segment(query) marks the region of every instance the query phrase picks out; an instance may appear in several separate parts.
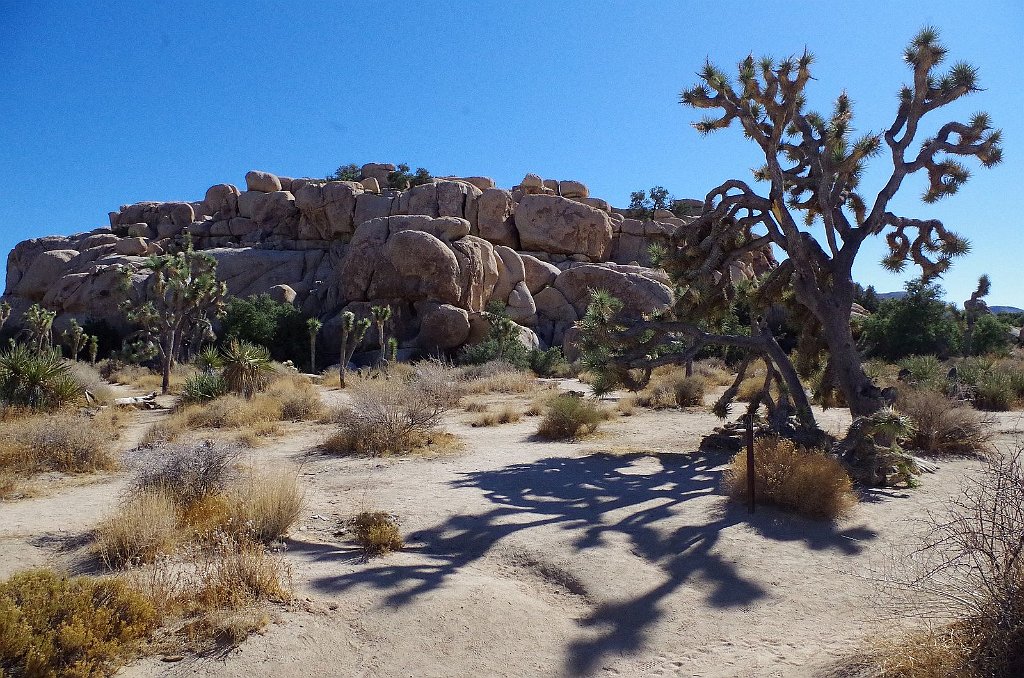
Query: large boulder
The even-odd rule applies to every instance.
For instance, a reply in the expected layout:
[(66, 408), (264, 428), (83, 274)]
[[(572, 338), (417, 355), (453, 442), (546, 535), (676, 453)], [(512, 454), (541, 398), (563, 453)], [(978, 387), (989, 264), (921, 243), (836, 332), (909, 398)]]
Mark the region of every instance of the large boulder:
[[(49, 289), (63, 274), (72, 260), (80, 254), (76, 249), (58, 249), (38, 251), (31, 257), (26, 256), (28, 252), (19, 252), (17, 247), (9, 256), (7, 293), (24, 297), (33, 301), (40, 301)], [(28, 260), (19, 266), (22, 257)]]
[(465, 343), (469, 336), (470, 332), (469, 316), (466, 310), (449, 304), (435, 304), (427, 308), (421, 320), (419, 333), (414, 342), (422, 349), (431, 353), (441, 353), (453, 350)]
[(354, 219), (358, 198), (364, 193), (363, 188), (359, 183), (344, 181), (331, 181), (324, 183), (306, 183), (295, 193), (295, 206), (301, 214), (298, 236), (300, 239), (321, 240), (346, 239), (352, 234), (357, 224)]
[(552, 284), (557, 276), (561, 273), (560, 269), (548, 262), (544, 262), (530, 255), (520, 253), (519, 256), (524, 265), (525, 281), (530, 292), (535, 295), (547, 286)]
[(282, 191), (282, 185), (280, 179), (272, 173), (254, 170), (250, 170), (245, 176), (247, 191), (270, 192)]
[(205, 214), (220, 219), (229, 219), (238, 215), (238, 197), (240, 193), (237, 187), (230, 184), (218, 184), (208, 188), (203, 201)]
[(566, 198), (577, 199), (589, 198), (589, 190), (582, 182), (568, 180), (570, 181), (561, 181), (557, 182), (558, 194)]
[(503, 246), (494, 247), (494, 252), (497, 257), (498, 269), (498, 279), (492, 293), (492, 298), (504, 304), (508, 302), (509, 296), (519, 283), (523, 282), (526, 277), (525, 265), (520, 255), (510, 248)]
[(591, 290), (605, 290), (622, 301), (627, 314), (638, 316), (664, 310), (670, 306), (673, 300), (673, 294), (663, 274), (655, 269), (611, 264), (586, 264), (575, 266), (561, 273), (554, 282), (554, 286), (572, 306), (579, 317), (584, 315), (589, 304)]
[(519, 247), (520, 243), (513, 216), (515, 205), (509, 192), (495, 188), (491, 188), (483, 191), (477, 201), (477, 231), (480, 236), (494, 244), (507, 246), (515, 249)]
[(558, 196), (533, 194), (523, 196), (515, 210), (515, 224), (519, 234), (522, 249), (569, 255), (582, 255), (596, 261), (605, 260), (610, 253), (612, 241), (612, 228), (608, 214), (582, 203)]

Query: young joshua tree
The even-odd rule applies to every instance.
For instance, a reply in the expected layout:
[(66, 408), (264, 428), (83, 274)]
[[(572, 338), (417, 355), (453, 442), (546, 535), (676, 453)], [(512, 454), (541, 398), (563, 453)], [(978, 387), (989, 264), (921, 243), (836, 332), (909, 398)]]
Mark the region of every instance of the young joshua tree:
[(310, 342), (310, 370), (311, 374), (316, 374), (316, 340), (319, 333), (323, 326), (322, 322), (315, 318), (308, 318), (306, 324)]
[(10, 318), (11, 312), (11, 305), (5, 301), (0, 303), (0, 330), (2, 330), (6, 322)]
[(68, 347), (73, 361), (77, 362), (79, 355), (86, 347), (90, 339), (89, 335), (85, 333), (82, 327), (75, 319), (70, 321), (70, 329), (63, 332), (61, 336), (62, 339)]
[(386, 361), (386, 347), (385, 334), (386, 326), (392, 315), (392, 310), (390, 306), (374, 306), (370, 308), (373, 319), (373, 324), (375, 328), (377, 336), (377, 342), (380, 352), (378, 360), (378, 367), (383, 367)]
[(216, 260), (206, 254), (194, 251), (190, 240), (185, 249), (175, 254), (150, 257), (145, 265), (153, 271), (146, 285), (143, 298), (126, 301), (123, 306), (129, 319), (140, 324), (156, 341), (162, 366), (162, 393), (168, 393), (170, 373), (181, 349), (183, 340), (188, 337), (195, 326), (207, 322), (210, 315), (217, 316), (223, 313), (224, 301), (227, 291), (226, 284), (216, 280)]
[(966, 323), (963, 351), (964, 355), (971, 355), (973, 350), (973, 340), (975, 327), (979, 318), (987, 312), (987, 306), (982, 299), (990, 293), (991, 283), (988, 274), (983, 274), (979, 278), (977, 287), (969, 299), (964, 302), (964, 311)]
[(363, 340), (371, 322), (369, 318), (356, 319), (355, 314), (349, 311), (345, 311), (341, 315), (340, 360), (339, 373), (341, 389), (346, 387), (346, 380), (347, 366), (356, 349)]

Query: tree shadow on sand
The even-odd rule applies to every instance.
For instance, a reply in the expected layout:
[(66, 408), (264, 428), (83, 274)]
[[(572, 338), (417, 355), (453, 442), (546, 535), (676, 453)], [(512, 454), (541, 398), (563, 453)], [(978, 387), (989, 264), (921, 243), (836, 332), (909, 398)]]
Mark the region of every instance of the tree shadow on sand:
[(723, 457), (700, 454), (618, 455), (600, 453), (578, 458), (552, 457), (493, 470), (468, 472), (450, 483), (455, 488), (478, 488), (494, 507), (477, 515), (454, 515), (439, 525), (409, 535), (408, 550), (427, 560), (416, 564), (371, 564), (354, 572), (314, 580), (313, 586), (332, 594), (359, 586), (369, 586), (388, 592), (384, 603), (398, 607), (442, 585), (447, 578), (486, 554), (504, 538), (540, 526), (554, 526), (567, 532), (577, 553), (600, 544), (610, 535), (626, 536), (635, 555), (655, 565), (668, 575), (663, 583), (640, 596), (595, 607), (580, 623), (598, 633), (570, 646), (566, 671), (578, 675), (591, 675), (605, 655), (631, 653), (641, 648), (647, 630), (664, 614), (665, 598), (692, 579), (699, 578), (709, 605), (721, 608), (742, 607), (767, 596), (766, 590), (715, 551), (723, 529), (746, 522), (768, 539), (802, 541), (811, 549), (837, 548), (850, 555), (859, 551), (861, 542), (875, 535), (867, 530), (838, 531), (835, 525), (802, 521), (795, 525), (774, 511), (764, 510), (753, 516), (732, 505), (711, 512), (701, 524), (679, 526), (678, 509), (682, 503), (715, 493), (721, 481)]

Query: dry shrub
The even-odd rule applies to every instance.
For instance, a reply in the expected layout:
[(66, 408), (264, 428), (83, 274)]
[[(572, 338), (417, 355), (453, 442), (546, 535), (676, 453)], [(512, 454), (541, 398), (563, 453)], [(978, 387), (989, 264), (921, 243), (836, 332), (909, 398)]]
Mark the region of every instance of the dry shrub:
[(905, 389), (900, 391), (897, 402), (897, 409), (910, 417), (915, 425), (916, 431), (905, 446), (929, 454), (973, 454), (986, 452), (991, 434), (980, 416), (972, 409), (953, 402), (940, 393), (927, 389)]
[(268, 543), (284, 536), (299, 518), (305, 495), (299, 487), (296, 474), (285, 472), (262, 472), (252, 469), (239, 482), (234, 484), (227, 494), (226, 501), (234, 531), (260, 542)]
[(149, 490), (136, 493), (121, 505), (116, 512), (102, 520), (96, 530), (95, 547), (97, 553), (107, 567), (112, 569), (144, 563), (153, 562), (157, 556), (172, 552), (179, 540), (177, 510), (175, 502), (163, 492)]
[(151, 425), (145, 432), (140, 442), (140, 448), (148, 448), (178, 440), (188, 425), (187, 417), (180, 413), (172, 413), (165, 418)]
[(635, 396), (625, 396), (620, 398), (616, 407), (621, 416), (631, 416), (635, 413), (636, 405)]
[(14, 498), (18, 496), (20, 485), (15, 474), (5, 471), (0, 471), (0, 501)]
[(471, 426), (476, 427), (487, 427), (511, 423), (516, 423), (522, 419), (522, 414), (513, 406), (507, 405), (497, 412), (486, 412), (471, 422)]
[[(857, 498), (852, 489), (851, 479), (839, 461), (821, 451), (798, 447), (791, 440), (766, 436), (755, 441), (755, 489), (757, 501), (778, 506), (812, 518), (834, 519), (842, 516), (857, 503)], [(728, 492), (734, 499), (745, 501), (747, 496), (747, 452), (735, 454), (725, 475), (725, 485)]]
[[(160, 391), (162, 387), (162, 376), (160, 372), (137, 365), (121, 364), (109, 361), (100, 367), (100, 374), (113, 383), (132, 386), (144, 391)], [(169, 387), (170, 392), (177, 393), (189, 377), (196, 373), (196, 369), (190, 366), (176, 363), (170, 374)]]
[(273, 381), (268, 389), (261, 397), (277, 401), (280, 405), (281, 419), (289, 421), (314, 420), (323, 414), (324, 406), (316, 388), (306, 377), (296, 376), (290, 376)]
[(431, 434), (436, 431), (444, 414), (456, 406), (461, 395), (461, 386), (453, 369), (438, 363), (419, 363), (415, 375), (408, 379), (385, 379), (356, 382), (351, 385), (352, 403), (341, 424), (341, 430), (329, 439), (325, 446), (329, 451), (381, 455), (408, 452), (428, 444)]
[(693, 375), (702, 378), (707, 385), (720, 386), (727, 386), (733, 382), (733, 376), (725, 363), (721, 359), (715, 358), (706, 358), (693, 363)]
[(258, 394), (253, 398), (248, 400), (236, 395), (222, 396), (202, 405), (186, 407), (183, 411), (187, 418), (187, 425), (191, 428), (228, 428), (235, 429), (251, 426), (259, 422), (280, 421), (282, 417), (282, 406), (280, 401), (265, 394)]
[(742, 402), (749, 402), (760, 392), (764, 385), (765, 375), (761, 374), (750, 375), (748, 371), (748, 374), (739, 385), (736, 393), (735, 400)]
[(478, 400), (473, 400), (466, 404), (465, 410), (470, 413), (477, 413), (486, 412), (489, 406), (487, 402)]
[(362, 512), (350, 521), (350, 527), (357, 541), (362, 547), (368, 556), (376, 556), (403, 549), (404, 543), (398, 525), (397, 517), (384, 512)]
[(79, 473), (115, 469), (118, 465), (117, 455), (110, 447), (110, 441), (118, 436), (111, 417), (93, 419), (87, 416), (68, 412), (59, 412), (54, 414), (38, 415), (5, 421), (0, 429), (0, 468), (25, 473), (56, 471)]
[(35, 569), (16, 574), (0, 584), (0, 674), (14, 676), (83, 678), (111, 674), (137, 654), (140, 644), (157, 626), (158, 616), (151, 602), (135, 588), (117, 579), (61, 576), (48, 569)]
[(510, 394), (527, 393), (542, 387), (533, 372), (520, 370), (509, 363), (502, 361), (491, 361), (480, 365), (471, 365), (461, 368), (460, 375), (465, 382), (465, 392), (471, 394), (505, 393)]
[(233, 465), (242, 452), (237, 446), (209, 441), (161, 445), (142, 453), (138, 462), (138, 470), (130, 485), (130, 492), (156, 491), (164, 493), (179, 506), (186, 507), (205, 497), (222, 492), (226, 489)]
[(101, 375), (97, 369), (85, 362), (78, 361), (67, 363), (71, 376), (91, 397), (91, 404), (110, 404), (116, 396), (114, 390)]
[(596, 403), (570, 394), (564, 394), (552, 399), (544, 416), (538, 428), (538, 435), (543, 438), (554, 440), (574, 439), (593, 432), (606, 417)]
[(679, 380), (674, 383), (674, 395), (677, 406), (683, 407), (702, 406), (705, 393), (705, 383), (702, 378), (694, 376), (695, 377), (685, 377)]

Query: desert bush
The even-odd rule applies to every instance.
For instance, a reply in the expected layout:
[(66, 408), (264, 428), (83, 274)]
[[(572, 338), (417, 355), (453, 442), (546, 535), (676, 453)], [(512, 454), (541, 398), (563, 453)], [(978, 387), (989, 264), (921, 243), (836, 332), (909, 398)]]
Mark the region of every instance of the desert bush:
[(927, 454), (980, 453), (986, 451), (990, 433), (977, 413), (967, 407), (959, 405), (937, 391), (926, 389), (901, 389), (897, 402), (897, 409), (910, 417), (914, 424), (915, 431), (905, 446)]
[(896, 386), (898, 382), (898, 378), (899, 366), (881, 359), (874, 358), (863, 362), (863, 368), (866, 375), (880, 388)]
[(948, 355), (959, 350), (962, 338), (962, 332), (955, 310), (942, 300), (943, 292), (940, 286), (916, 280), (907, 283), (905, 287), (907, 293), (903, 298), (882, 300), (877, 311), (863, 321), (860, 341), (869, 356), (897, 360), (907, 356), (933, 354)]
[(726, 386), (732, 383), (732, 374), (724, 362), (718, 358), (711, 357), (696, 361), (693, 366), (693, 375), (702, 378), (707, 385)]
[(101, 521), (96, 529), (94, 545), (96, 552), (107, 567), (112, 569), (152, 562), (158, 556), (172, 552), (179, 540), (177, 509), (174, 500), (162, 491), (147, 490), (133, 494), (112, 513)]
[(112, 388), (100, 374), (96, 368), (85, 362), (79, 361), (66, 364), (72, 378), (79, 386), (84, 394), (88, 392), (90, 404), (109, 404), (115, 399), (115, 394)]
[(443, 416), (458, 403), (461, 392), (456, 371), (439, 363), (420, 363), (409, 379), (384, 379), (359, 381), (351, 385), (352, 400), (350, 409), (342, 415), (341, 430), (326, 443), (327, 450), (337, 452), (352, 452), (375, 455), (394, 454), (413, 450), (426, 444), (431, 433), (436, 430)]
[(323, 414), (324, 406), (317, 389), (307, 378), (299, 376), (291, 376), (278, 379), (271, 383), (264, 395), (268, 399), (276, 400), (280, 405), (282, 420), (291, 421), (314, 420), (318, 418)]
[(383, 512), (361, 512), (350, 521), (350, 527), (356, 540), (362, 547), (368, 556), (376, 556), (403, 549), (404, 545), (396, 518), (390, 514)]
[(186, 429), (187, 425), (187, 418), (181, 413), (173, 413), (163, 419), (152, 424), (144, 433), (139, 445), (141, 449), (151, 448), (160, 444), (174, 442), (179, 439)]
[[(105, 378), (114, 383), (133, 386), (144, 391), (160, 391), (162, 386), (162, 375), (157, 371), (138, 365), (125, 363), (112, 358), (99, 364), (99, 372)], [(192, 366), (176, 363), (171, 371), (169, 381), (170, 392), (179, 393), (185, 382), (196, 370)]]
[(471, 422), (471, 426), (476, 427), (487, 427), (517, 422), (521, 420), (522, 414), (513, 406), (507, 405), (495, 412), (485, 412)]
[(252, 297), (244, 298), (232, 297), (227, 300), (226, 312), (221, 321), (221, 334), (225, 344), (234, 339), (266, 347), (274, 360), (281, 361), (291, 360), (296, 364), (307, 364), (309, 360), (309, 345), (306, 320), (294, 305), (275, 301), (267, 293)]
[(681, 407), (702, 406), (705, 393), (705, 383), (702, 378), (694, 376), (695, 377), (685, 377), (679, 380), (674, 383), (674, 393), (676, 404)]
[(178, 402), (183, 405), (200, 404), (213, 400), (228, 393), (227, 384), (220, 374), (203, 371), (189, 376), (185, 381), (181, 389)]
[[(754, 448), (755, 468), (755, 494), (758, 502), (772, 504), (810, 518), (835, 519), (845, 514), (858, 500), (852, 490), (851, 479), (839, 461), (821, 451), (799, 447), (792, 440), (770, 437), (756, 439)], [(743, 451), (735, 455), (725, 475), (725, 486), (730, 496), (739, 501), (745, 501), (747, 496), (747, 453)]]
[(169, 444), (155, 447), (141, 454), (141, 459), (137, 462), (138, 469), (130, 485), (130, 490), (139, 493), (150, 491), (162, 492), (179, 506), (188, 506), (205, 497), (224, 491), (232, 472), (232, 466), (241, 454), (237, 446), (209, 441)]
[(271, 542), (285, 535), (299, 518), (305, 496), (299, 487), (297, 477), (294, 473), (282, 472), (268, 473), (252, 469), (233, 485), (227, 494), (226, 501), (233, 530), (259, 542)]
[(57, 349), (36, 352), (22, 344), (14, 344), (0, 353), (0, 403), (7, 406), (51, 410), (79, 402), (83, 395), (83, 389), (74, 378), (69, 367)]
[(260, 394), (249, 401), (237, 395), (226, 395), (200, 406), (188, 406), (179, 412), (184, 419), (188, 428), (237, 428), (250, 427), (262, 422), (279, 422), (283, 413), (281, 403), (274, 399), (265, 397), (265, 394)]
[(635, 412), (636, 405), (635, 396), (625, 396), (620, 398), (617, 404), (616, 408), (622, 416), (632, 416)]
[(27, 473), (54, 471), (78, 473), (115, 469), (118, 465), (117, 456), (110, 446), (111, 441), (117, 434), (111, 417), (92, 419), (87, 416), (65, 412), (52, 414), (42, 414), (5, 422), (0, 433), (0, 468)]
[(544, 438), (555, 440), (572, 439), (593, 432), (604, 418), (600, 409), (594, 402), (569, 394), (557, 396), (550, 401), (546, 412), (538, 427), (538, 435)]
[(31, 676), (41, 678), (83, 678), (110, 674), (134, 655), (139, 645), (156, 627), (158, 618), (153, 606), (145, 596), (124, 582), (111, 578), (64, 577), (44, 568), (17, 573), (0, 584), (0, 672), (12, 676)]

